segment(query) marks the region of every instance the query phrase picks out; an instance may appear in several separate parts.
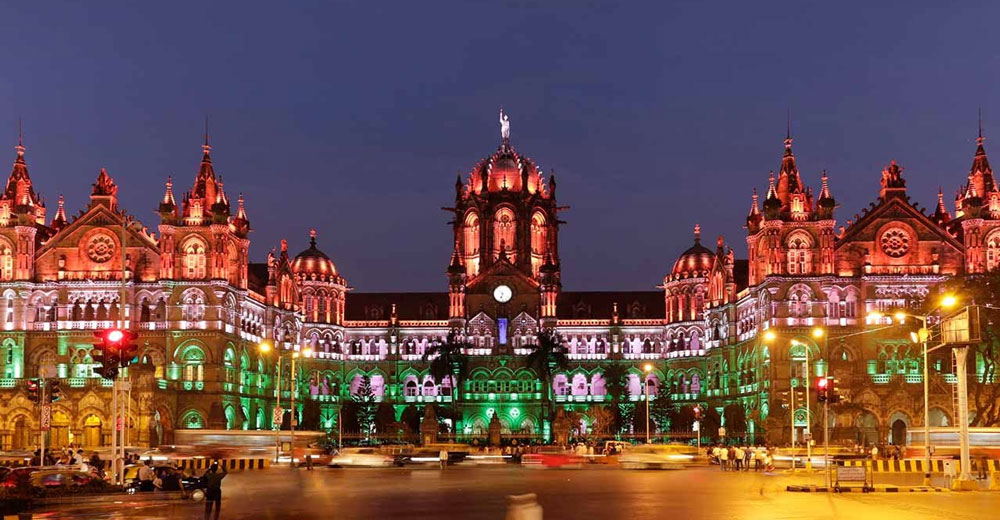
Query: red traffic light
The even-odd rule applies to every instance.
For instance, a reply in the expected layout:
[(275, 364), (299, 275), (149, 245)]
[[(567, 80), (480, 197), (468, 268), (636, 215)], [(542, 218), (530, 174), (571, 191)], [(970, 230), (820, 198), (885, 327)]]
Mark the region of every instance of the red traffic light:
[(821, 390), (826, 390), (828, 387), (829, 383), (829, 379), (825, 377), (824, 377), (817, 379), (817, 388)]
[(123, 331), (118, 329), (110, 329), (106, 331), (105, 338), (108, 342), (113, 343), (117, 343), (121, 342), (125, 335)]

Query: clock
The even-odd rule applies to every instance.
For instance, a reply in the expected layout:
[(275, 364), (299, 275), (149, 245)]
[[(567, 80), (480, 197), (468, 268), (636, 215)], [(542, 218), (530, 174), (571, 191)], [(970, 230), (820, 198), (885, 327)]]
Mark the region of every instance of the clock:
[(493, 296), (496, 301), (500, 303), (507, 303), (511, 298), (513, 293), (511, 288), (506, 285), (500, 285), (495, 288), (493, 292)]

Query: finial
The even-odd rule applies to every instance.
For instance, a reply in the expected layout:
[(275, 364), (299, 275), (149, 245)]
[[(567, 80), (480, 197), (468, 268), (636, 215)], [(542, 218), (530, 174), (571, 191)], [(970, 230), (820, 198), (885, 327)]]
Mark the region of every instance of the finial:
[(501, 128), (501, 136), (503, 141), (508, 141), (510, 137), (510, 127), (509, 118), (504, 112), (502, 106), (500, 109), (500, 116), (499, 120)]
[(310, 228), (309, 232), (310, 240), (310, 247), (315, 248), (316, 244), (316, 240), (317, 232), (315, 228)]
[(19, 158), (23, 157), (25, 149), (23, 145), (23, 140), (22, 121), (19, 116), (18, 123), (18, 143), (16, 147), (15, 147), (17, 154)]
[(205, 123), (204, 138), (203, 151), (206, 156), (211, 152), (211, 147), (209, 141), (209, 119), (207, 113), (205, 116)]
[(286, 239), (281, 239), (280, 244), (282, 253), (287, 253), (288, 248)]
[(787, 108), (786, 117), (786, 141), (790, 143), (791, 139), (790, 124), (790, 108)]
[(700, 242), (700, 237), (701, 231), (700, 224), (696, 223), (694, 227), (694, 235), (695, 241), (696, 243)]

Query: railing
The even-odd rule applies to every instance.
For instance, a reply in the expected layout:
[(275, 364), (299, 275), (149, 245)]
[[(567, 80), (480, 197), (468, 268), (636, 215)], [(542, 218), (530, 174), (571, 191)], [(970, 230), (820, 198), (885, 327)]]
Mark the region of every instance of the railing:
[(610, 399), (610, 397), (605, 395), (557, 395), (553, 397), (557, 403), (577, 402), (603, 402)]
[(623, 355), (624, 359), (635, 360), (653, 360), (660, 359), (660, 354), (655, 352), (648, 352), (646, 353), (624, 353)]
[(559, 327), (586, 326), (609, 326), (611, 323), (610, 319), (559, 319), (557, 325)]
[(667, 352), (666, 355), (667, 358), (680, 358), (689, 357), (704, 356), (706, 352), (704, 349), (700, 349), (696, 350), (678, 350)]
[(572, 360), (601, 360), (607, 358), (607, 353), (568, 353), (567, 357)]
[(625, 326), (658, 326), (663, 324), (665, 320), (661, 319), (624, 319), (621, 323)]
[(891, 374), (872, 374), (871, 377), (872, 382), (876, 384), (888, 384), (891, 379)]

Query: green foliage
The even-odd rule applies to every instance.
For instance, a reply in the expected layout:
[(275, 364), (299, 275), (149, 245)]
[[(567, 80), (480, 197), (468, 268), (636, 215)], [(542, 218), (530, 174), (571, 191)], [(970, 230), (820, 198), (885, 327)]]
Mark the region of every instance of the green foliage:
[(701, 429), (702, 436), (706, 436), (712, 439), (718, 439), (718, 430), (721, 425), (721, 417), (715, 408), (711, 406), (707, 406), (705, 410), (702, 412)]
[(361, 426), (358, 418), (360, 413), (361, 407), (359, 403), (353, 399), (350, 401), (346, 401), (342, 406), (340, 414), (340, 419), (342, 423), (341, 429), (346, 432), (361, 432)]
[(387, 402), (382, 402), (377, 407), (374, 419), (376, 431), (384, 435), (398, 433), (399, 425), (396, 420), (395, 410), (392, 405)]
[(676, 408), (668, 392), (660, 392), (656, 395), (651, 397), (649, 416), (654, 425), (654, 431), (658, 430), (662, 432), (670, 431), (672, 427), (671, 422), (676, 412)]
[(536, 335), (536, 344), (530, 346), (531, 351), (525, 359), (526, 366), (534, 371), (542, 381), (543, 403), (545, 410), (543, 417), (548, 418), (548, 409), (551, 398), (550, 391), (553, 371), (557, 368), (563, 370), (568, 367), (569, 361), (566, 348), (556, 332), (552, 330), (543, 330)]
[(695, 416), (693, 406), (677, 406), (671, 418), (671, 430), (675, 432), (692, 432), (695, 420)]
[(613, 402), (618, 402), (625, 393), (627, 373), (627, 369), (621, 363), (611, 362), (604, 367), (602, 374), (605, 384), (605, 388), (608, 396), (610, 396)]
[(303, 430), (310, 430), (315, 431), (320, 429), (321, 410), (318, 402), (312, 399), (306, 399), (303, 404), (301, 415), (302, 418), (299, 427)]
[(446, 377), (452, 376), (454, 380), (453, 391), (460, 392), (461, 382), (465, 380), (468, 374), (468, 357), (463, 353), (464, 349), (472, 348), (472, 344), (460, 340), (457, 331), (453, 330), (449, 332), (445, 342), (432, 345), (423, 354), (422, 359), (425, 363), (429, 362), (429, 371), (431, 375), (438, 384), (444, 381)]
[(420, 426), (422, 418), (422, 412), (413, 405), (408, 405), (403, 411), (401, 415), (401, 422), (409, 433), (418, 433), (420, 430)]
[(725, 420), (726, 431), (727, 437), (741, 437), (746, 433), (747, 427), (746, 415), (744, 407), (736, 402), (725, 406), (723, 413)]
[(368, 438), (371, 434), (375, 424), (376, 401), (369, 376), (363, 375), (358, 392), (352, 399), (358, 404), (357, 417), (358, 424), (361, 432)]

